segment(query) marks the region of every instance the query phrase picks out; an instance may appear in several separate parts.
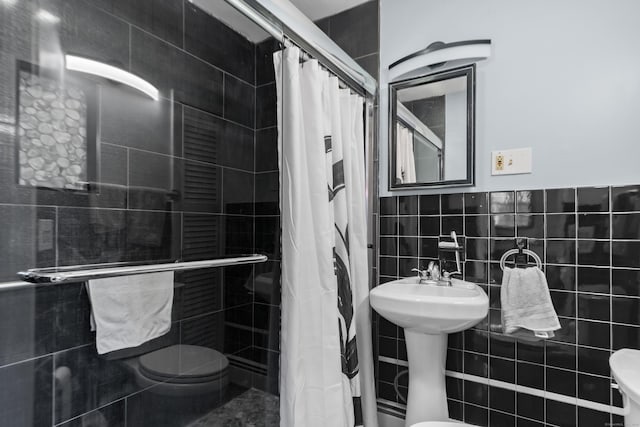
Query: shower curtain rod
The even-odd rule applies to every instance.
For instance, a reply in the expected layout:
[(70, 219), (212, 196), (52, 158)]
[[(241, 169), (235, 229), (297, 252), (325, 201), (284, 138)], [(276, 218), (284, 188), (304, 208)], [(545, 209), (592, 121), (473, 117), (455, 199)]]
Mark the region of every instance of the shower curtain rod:
[(196, 269), (238, 265), (260, 263), (267, 261), (267, 256), (259, 254), (254, 254), (235, 257), (231, 257), (197, 261), (165, 263), (159, 264), (131, 265), (107, 265), (103, 264), (85, 265), (52, 268), (32, 269), (16, 273), (25, 282), (11, 282), (6, 284), (0, 284), (0, 290), (7, 288), (28, 287), (31, 283), (40, 284), (58, 284), (70, 282), (81, 282), (94, 279), (170, 271), (179, 271)]
[(288, 40), (313, 57), (318, 59), (323, 65), (339, 77), (356, 92), (373, 97), (377, 92), (377, 81), (306, 16), (287, 0), (224, 0), (229, 4), (262, 28), (276, 39), (284, 43)]

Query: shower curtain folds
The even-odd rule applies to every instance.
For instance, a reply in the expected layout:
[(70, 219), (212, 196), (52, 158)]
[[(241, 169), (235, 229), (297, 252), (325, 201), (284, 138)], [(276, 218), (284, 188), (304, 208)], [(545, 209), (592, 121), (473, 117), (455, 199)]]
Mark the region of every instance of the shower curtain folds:
[(277, 88), (282, 231), (282, 308), (280, 408), (282, 427), (376, 426), (368, 287), (366, 204), (365, 196), (363, 98), (339, 87), (338, 78), (321, 69), (317, 60), (309, 60), (300, 65), (301, 51), (296, 46), (274, 54)]

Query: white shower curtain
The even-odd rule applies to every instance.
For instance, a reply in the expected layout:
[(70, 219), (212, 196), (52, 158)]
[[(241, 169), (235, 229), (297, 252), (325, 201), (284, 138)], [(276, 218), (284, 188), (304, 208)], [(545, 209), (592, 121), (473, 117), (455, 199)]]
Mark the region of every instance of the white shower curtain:
[(416, 174), (414, 148), (414, 133), (400, 123), (397, 123), (396, 134), (396, 183), (416, 183)]
[(370, 322), (366, 234), (366, 211), (364, 165), (363, 98), (339, 88), (338, 79), (321, 69), (317, 61), (312, 59), (300, 65), (300, 49), (293, 47), (274, 54), (278, 99), (278, 117), (282, 234), (282, 310), (280, 396), (281, 427), (349, 427), (359, 425), (377, 427)]

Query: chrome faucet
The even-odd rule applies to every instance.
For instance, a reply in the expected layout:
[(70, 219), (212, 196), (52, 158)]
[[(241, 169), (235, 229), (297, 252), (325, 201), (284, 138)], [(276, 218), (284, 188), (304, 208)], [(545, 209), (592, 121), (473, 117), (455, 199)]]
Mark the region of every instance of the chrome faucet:
[(429, 270), (421, 270), (418, 268), (414, 268), (410, 271), (419, 273), (418, 274), (419, 280), (419, 284), (424, 284), (428, 281), (430, 280)]

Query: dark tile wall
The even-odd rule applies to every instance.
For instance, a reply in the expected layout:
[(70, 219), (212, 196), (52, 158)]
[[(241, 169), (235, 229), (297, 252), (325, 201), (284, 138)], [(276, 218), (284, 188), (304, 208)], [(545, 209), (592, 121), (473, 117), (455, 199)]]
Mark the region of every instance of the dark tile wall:
[[(621, 406), (620, 394), (610, 387), (611, 380), (608, 359), (612, 352), (621, 348), (640, 348), (640, 222), (640, 186), (612, 187), (598, 187), (390, 197), (380, 199), (379, 283), (413, 275), (411, 268), (425, 265), (438, 257), (437, 243), (454, 229), (463, 238), (465, 247), (464, 278), (481, 285), (490, 296), (490, 309), (486, 319), (470, 330), (450, 335), (447, 362), (447, 370), (501, 381), (607, 405)], [(547, 426), (582, 426), (623, 425), (620, 416), (448, 376), (447, 385), (451, 417), (482, 426), (511, 426), (516, 425)], [(502, 276), (499, 261), (505, 251), (515, 247), (515, 238), (526, 238), (528, 247), (542, 258), (551, 296), (562, 327), (552, 339), (535, 342), (523, 342), (502, 334), (500, 314), (500, 288)], [(407, 359), (403, 331), (377, 315), (378, 396), (387, 408), (402, 410), (401, 401), (392, 386), (395, 376), (405, 369)], [(400, 391), (406, 393), (407, 376), (400, 377)]]
[[(157, 342), (159, 346), (181, 343), (209, 346), (227, 354), (233, 365), (252, 373), (234, 379), (240, 386), (230, 387), (228, 398), (244, 387), (255, 386), (276, 392), (279, 339), (278, 188), (274, 74), (261, 61), (261, 49), (187, 1), (67, 0), (0, 2), (0, 219), (0, 282), (13, 281), (17, 271), (29, 268), (105, 262), (195, 260), (227, 255), (259, 252), (268, 254), (272, 260), (262, 265), (177, 273), (172, 331)], [(180, 398), (158, 403), (156, 396), (136, 383), (121, 363), (96, 355), (93, 333), (89, 329), (89, 302), (83, 283), (1, 292), (0, 302), (0, 424), (9, 419), (12, 426), (90, 425), (119, 426), (182, 425), (188, 421), (180, 418)], [(86, 193), (17, 186), (15, 176), (15, 72), (17, 59), (47, 65), (48, 58), (70, 52), (113, 64), (137, 74), (158, 87), (162, 100), (154, 102), (118, 85), (91, 79), (100, 88), (99, 175)], [(44, 23), (37, 19), (39, 8), (48, 11), (60, 21)]]

